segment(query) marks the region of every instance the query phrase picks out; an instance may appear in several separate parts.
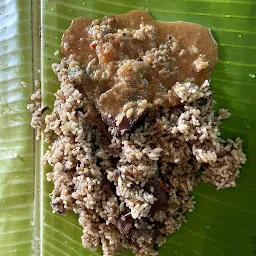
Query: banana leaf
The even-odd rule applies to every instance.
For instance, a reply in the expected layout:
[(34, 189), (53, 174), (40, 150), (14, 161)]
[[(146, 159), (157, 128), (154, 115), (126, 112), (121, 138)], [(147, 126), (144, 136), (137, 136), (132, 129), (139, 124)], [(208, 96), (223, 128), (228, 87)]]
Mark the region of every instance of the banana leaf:
[[(64, 217), (52, 213), (48, 194), (52, 191), (52, 184), (46, 181), (45, 175), (50, 169), (41, 167), (40, 159), (47, 146), (42, 139), (38, 143), (34, 138), (34, 133), (30, 127), (30, 113), (25, 109), (30, 100), (30, 95), (33, 91), (33, 79), (41, 79), (43, 102), (51, 110), (54, 98), (53, 94), (60, 85), (51, 69), (51, 64), (60, 61), (60, 56), (53, 53), (58, 50), (63, 32), (68, 28), (72, 19), (82, 15), (94, 18), (124, 13), (134, 9), (146, 9), (157, 19), (165, 21), (174, 21), (179, 20), (199, 23), (210, 28), (218, 44), (220, 61), (213, 74), (211, 84), (217, 103), (217, 108), (228, 108), (233, 116), (222, 125), (222, 136), (233, 138), (240, 136), (244, 141), (244, 150), (248, 159), (241, 171), (241, 175), (235, 188), (217, 191), (214, 187), (208, 184), (201, 184), (195, 189), (194, 194), (197, 202), (195, 211), (187, 215), (188, 221), (179, 231), (168, 237), (167, 243), (160, 248), (160, 255), (205, 256), (256, 256), (256, 185), (256, 156), (254, 151), (256, 143), (256, 32), (256, 0), (93, 0), (5, 0), (0, 2), (0, 175), (0, 255), (10, 255), (77, 256), (102, 255), (101, 251), (92, 252), (83, 248), (80, 239), (82, 228), (78, 225), (77, 216), (71, 213)], [(29, 84), (25, 89), (21, 84), (22, 80)], [(126, 251), (121, 255), (133, 255)], [(36, 72), (41, 68), (41, 73)]]

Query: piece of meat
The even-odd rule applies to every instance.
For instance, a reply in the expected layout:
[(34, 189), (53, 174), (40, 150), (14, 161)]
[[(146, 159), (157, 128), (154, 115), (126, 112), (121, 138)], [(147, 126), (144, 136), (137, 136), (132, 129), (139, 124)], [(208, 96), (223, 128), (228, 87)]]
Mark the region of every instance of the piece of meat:
[(129, 234), (129, 237), (127, 237), (135, 243), (138, 238), (144, 236), (142, 237), (149, 236), (154, 238), (152, 239), (156, 239), (157, 237), (158, 230), (152, 229), (151, 230), (147, 229), (138, 229), (134, 228), (134, 230), (133, 228)]
[(128, 132), (132, 131), (132, 130), (137, 128), (141, 123), (146, 113), (146, 111), (145, 111), (140, 115), (133, 119), (128, 119), (125, 115), (122, 120), (118, 126), (116, 124), (115, 119), (113, 116), (109, 117), (106, 115), (102, 115), (102, 119), (106, 124), (111, 126), (115, 128), (116, 134), (119, 136), (121, 136)]
[(146, 237), (148, 236), (154, 238), (152, 239), (157, 239), (158, 229), (152, 228), (154, 229), (148, 229), (148, 227), (151, 223), (146, 219), (141, 219), (140, 222), (140, 226), (137, 230), (137, 228), (133, 228), (130, 232), (129, 234), (129, 238), (134, 242), (140, 237)]
[(140, 227), (138, 230), (134, 225), (134, 221), (130, 214), (129, 216), (123, 217), (119, 217), (116, 223), (116, 226), (120, 233), (126, 237), (128, 239), (134, 242), (136, 242), (137, 239), (142, 236), (144, 237), (149, 235), (150, 237), (154, 237), (156, 238), (157, 231), (153, 229), (149, 229), (146, 227), (150, 224), (146, 221), (148, 220), (141, 220), (140, 223)]
[(116, 193), (116, 188), (114, 184), (112, 184), (114, 183), (107, 180), (104, 180), (102, 183), (102, 190), (106, 192), (105, 193), (107, 196), (112, 195)]
[[(121, 216), (117, 219), (116, 226), (120, 233), (126, 237), (126, 238), (132, 240), (134, 243), (138, 237), (148, 235), (150, 234), (151, 237), (155, 236), (157, 232), (153, 229), (148, 229), (147, 226), (151, 223), (147, 223), (147, 220), (141, 220), (139, 229), (137, 229), (134, 225), (134, 221), (131, 215), (126, 215), (128, 216)], [(152, 177), (147, 183), (144, 188), (148, 192), (153, 194), (157, 199), (157, 200), (152, 206), (150, 213), (153, 214), (164, 207), (167, 204), (168, 200), (168, 194), (161, 188), (161, 184), (160, 183), (157, 179), (153, 178)], [(153, 188), (154, 192), (151, 192)]]
[(125, 237), (130, 237), (129, 235), (131, 230), (134, 228), (134, 221), (132, 217), (130, 216), (132, 215), (127, 215), (129, 216), (125, 216), (119, 217), (116, 223), (116, 226), (119, 231), (121, 234), (127, 236)]
[(166, 205), (168, 201), (168, 194), (162, 189), (161, 184), (157, 179), (153, 178), (146, 183), (146, 184), (144, 188), (146, 192), (153, 193), (154, 197), (158, 198), (157, 199), (153, 205), (152, 205), (150, 213), (153, 214), (159, 210), (163, 208), (162, 207), (166, 206)]

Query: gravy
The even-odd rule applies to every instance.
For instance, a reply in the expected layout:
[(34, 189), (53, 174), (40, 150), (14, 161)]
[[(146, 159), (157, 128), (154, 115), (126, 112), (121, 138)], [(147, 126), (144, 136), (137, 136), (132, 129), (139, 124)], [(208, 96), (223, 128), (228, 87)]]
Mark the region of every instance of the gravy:
[(172, 86), (177, 82), (192, 81), (199, 85), (209, 78), (218, 60), (216, 43), (213, 38), (209, 29), (198, 24), (183, 22), (164, 22), (155, 20), (147, 11), (137, 10), (113, 17), (106, 17), (100, 20), (94, 20), (82, 17), (73, 20), (71, 25), (62, 37), (62, 56), (79, 62), (86, 71), (82, 86), (78, 89), (92, 101), (106, 123), (115, 127), (122, 134), (131, 129), (149, 108), (156, 106), (161, 106), (166, 108), (180, 104), (179, 99), (172, 90)]

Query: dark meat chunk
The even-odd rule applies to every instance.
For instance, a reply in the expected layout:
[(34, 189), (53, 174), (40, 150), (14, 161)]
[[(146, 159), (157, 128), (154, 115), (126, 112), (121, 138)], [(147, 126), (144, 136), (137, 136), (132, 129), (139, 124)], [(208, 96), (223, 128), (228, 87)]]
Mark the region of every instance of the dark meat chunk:
[(150, 229), (138, 229), (134, 228), (134, 230), (133, 228), (129, 234), (129, 237), (127, 237), (133, 241), (133, 242), (137, 242), (136, 241), (138, 238), (143, 236), (144, 237), (149, 236), (154, 238), (152, 239), (156, 239), (157, 237), (157, 235), (158, 231), (154, 229), (148, 230)]
[(116, 167), (120, 159), (119, 157), (112, 156), (111, 155), (110, 160), (112, 164), (112, 165)]
[[(144, 103), (143, 105), (140, 100), (143, 99), (145, 95), (144, 96), (141, 94), (143, 90), (138, 90), (134, 84), (130, 84), (126, 82), (120, 82), (110, 89), (101, 94), (97, 103), (97, 110), (101, 113), (102, 119), (106, 124), (113, 127), (118, 135), (122, 135), (128, 132), (132, 129), (136, 127), (139, 121), (141, 120), (148, 108), (148, 105)], [(127, 116), (128, 109), (124, 109), (126, 104), (132, 104), (129, 109), (133, 112)]]
[(107, 115), (102, 115), (102, 120), (108, 125), (114, 127), (117, 135), (120, 136), (121, 136), (128, 132), (132, 131), (132, 130), (137, 128), (141, 123), (142, 122), (146, 112), (146, 110), (142, 115), (138, 116), (135, 117), (137, 118), (129, 119), (125, 116), (124, 116), (122, 120), (118, 126), (116, 125), (115, 118), (111, 116), (112, 117), (108, 117)]
[(102, 189), (104, 192), (101, 199), (104, 201), (105, 200), (109, 200), (111, 196), (115, 201), (120, 203), (119, 200), (119, 199), (116, 194), (116, 188), (113, 182), (107, 181), (109, 180), (106, 180), (102, 181)]
[(157, 239), (158, 229), (149, 229), (148, 226), (152, 223), (149, 223), (147, 219), (141, 219), (139, 224), (139, 228), (136, 228), (134, 225), (134, 221), (130, 214), (123, 219), (125, 217), (119, 217), (119, 218), (116, 223), (116, 226), (120, 233), (125, 236), (128, 240), (130, 240), (135, 243), (138, 238), (142, 236), (145, 237), (150, 236), (148, 237), (153, 237), (153, 239)]
[(102, 188), (105, 192), (106, 195), (111, 195), (116, 193), (116, 188), (114, 184), (112, 184), (114, 183), (107, 180), (104, 180), (102, 183)]
[(133, 120), (129, 119), (125, 116), (124, 116), (120, 124), (116, 127), (116, 131), (118, 135), (122, 135), (129, 131), (135, 126), (136, 122), (136, 120)]
[(127, 236), (125, 237), (130, 237), (129, 235), (131, 230), (134, 228), (134, 222), (132, 217), (130, 216), (132, 215), (129, 215), (125, 217), (119, 217), (117, 221), (116, 226), (119, 231), (121, 234)]
[(139, 237), (143, 236), (144, 237), (148, 236), (153, 238), (154, 239), (158, 238), (157, 237), (158, 231), (159, 230), (154, 228), (149, 230), (148, 225), (152, 224), (146, 219), (142, 219), (141, 218), (139, 226), (140, 225), (138, 229), (134, 228), (130, 231), (129, 236), (129, 237), (134, 243)]
[[(158, 198), (157, 199), (157, 200), (152, 206), (150, 213), (153, 214), (159, 210), (167, 204), (168, 200), (168, 195), (162, 188), (159, 181), (157, 179), (153, 178), (146, 183), (146, 184), (144, 188), (146, 192), (153, 193), (154, 197)], [(153, 192), (151, 192), (151, 188), (153, 188)]]

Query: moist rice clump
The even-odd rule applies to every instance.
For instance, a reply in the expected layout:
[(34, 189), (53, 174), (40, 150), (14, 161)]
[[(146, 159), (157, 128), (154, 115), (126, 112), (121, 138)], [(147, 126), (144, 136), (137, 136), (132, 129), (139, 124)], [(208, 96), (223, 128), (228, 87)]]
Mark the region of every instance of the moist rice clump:
[(44, 164), (49, 163), (52, 167), (52, 171), (47, 174), (47, 179), (53, 182), (54, 188), (51, 194), (51, 204), (53, 211), (62, 214), (72, 211), (79, 215), (79, 224), (83, 227), (82, 244), (93, 251), (102, 246), (104, 255), (114, 255), (125, 248), (129, 248), (137, 255), (156, 255), (155, 245), (159, 246), (165, 243), (167, 236), (178, 230), (186, 220), (185, 213), (193, 211), (195, 202), (192, 191), (201, 180), (215, 185), (218, 189), (234, 187), (239, 174), (239, 170), (246, 160), (246, 156), (242, 151), (242, 141), (239, 137), (234, 140), (220, 138), (220, 126), (223, 119), (229, 118), (230, 114), (227, 110), (221, 109), (215, 114), (214, 107), (215, 102), (207, 79), (201, 87), (192, 82), (176, 83), (173, 89), (183, 103), (179, 106), (167, 109), (153, 107), (147, 113), (141, 123), (136, 129), (122, 136), (117, 136), (115, 130), (111, 127), (106, 125), (99, 128), (88, 120), (90, 110), (87, 98), (81, 92), (79, 88), (84, 72), (79, 63), (69, 58), (63, 58), (60, 64), (54, 64), (53, 68), (61, 84), (60, 88), (56, 93), (56, 97), (53, 112), (45, 117), (46, 126), (45, 131), (50, 145), (44, 157)]

